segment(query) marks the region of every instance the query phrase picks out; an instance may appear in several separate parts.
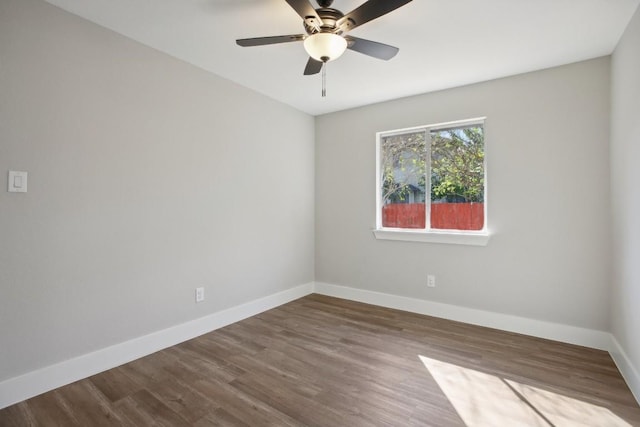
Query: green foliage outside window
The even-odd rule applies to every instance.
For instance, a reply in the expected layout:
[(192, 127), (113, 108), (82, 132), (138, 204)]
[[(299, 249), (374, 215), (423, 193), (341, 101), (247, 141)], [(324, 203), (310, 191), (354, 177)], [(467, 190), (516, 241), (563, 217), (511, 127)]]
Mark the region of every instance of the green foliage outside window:
[[(481, 125), (474, 126), (442, 130), (433, 130), (430, 134), (431, 197), (431, 201), (462, 202), (484, 202), (484, 133)], [(381, 166), (382, 198), (383, 205), (391, 203), (408, 203), (411, 198), (421, 197), (420, 202), (424, 202), (426, 187), (427, 160), (426, 131), (418, 131), (410, 133), (386, 136), (382, 138), (381, 155)]]
[(391, 203), (408, 203), (410, 192), (415, 188), (424, 194), (426, 186), (426, 151), (425, 132), (418, 132), (384, 137), (381, 150), (382, 195), (383, 205)]
[(483, 128), (478, 126), (431, 132), (431, 200), (444, 199), (449, 202), (484, 202), (484, 137)]

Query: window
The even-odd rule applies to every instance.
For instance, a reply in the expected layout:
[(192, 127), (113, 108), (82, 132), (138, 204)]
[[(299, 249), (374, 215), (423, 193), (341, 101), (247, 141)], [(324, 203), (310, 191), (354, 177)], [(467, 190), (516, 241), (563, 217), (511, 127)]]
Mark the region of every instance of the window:
[(486, 245), (488, 238), (486, 223), (486, 180), (484, 130), (484, 118), (377, 133), (377, 218), (376, 237), (386, 239)]

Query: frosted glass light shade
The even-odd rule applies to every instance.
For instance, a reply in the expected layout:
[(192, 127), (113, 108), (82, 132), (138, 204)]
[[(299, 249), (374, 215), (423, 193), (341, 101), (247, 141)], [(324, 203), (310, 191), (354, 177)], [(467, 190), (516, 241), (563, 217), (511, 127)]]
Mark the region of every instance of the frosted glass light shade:
[(318, 61), (327, 62), (334, 60), (341, 56), (347, 48), (347, 41), (342, 37), (338, 35), (330, 33), (317, 33), (307, 37), (304, 41), (304, 47), (308, 54), (314, 59)]

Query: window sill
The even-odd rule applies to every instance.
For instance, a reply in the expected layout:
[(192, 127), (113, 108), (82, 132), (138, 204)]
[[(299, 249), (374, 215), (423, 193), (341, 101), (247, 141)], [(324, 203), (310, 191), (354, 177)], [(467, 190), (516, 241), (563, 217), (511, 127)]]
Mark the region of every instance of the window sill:
[(399, 229), (386, 228), (388, 229), (378, 229), (372, 230), (377, 240), (391, 240), (415, 242), (430, 243), (455, 244), (477, 246), (486, 246), (490, 238), (488, 231), (468, 232), (460, 232), (448, 230), (438, 231), (430, 231)]

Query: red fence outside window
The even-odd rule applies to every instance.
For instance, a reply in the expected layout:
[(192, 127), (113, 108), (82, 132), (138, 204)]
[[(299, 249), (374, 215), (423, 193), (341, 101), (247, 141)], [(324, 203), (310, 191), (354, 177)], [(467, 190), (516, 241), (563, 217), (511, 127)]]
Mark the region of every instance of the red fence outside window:
[[(481, 230), (484, 224), (484, 203), (435, 203), (431, 205), (431, 229)], [(382, 213), (382, 223), (383, 227), (420, 229), (425, 229), (425, 204), (421, 203), (408, 203), (404, 204), (390, 204), (383, 206)]]

